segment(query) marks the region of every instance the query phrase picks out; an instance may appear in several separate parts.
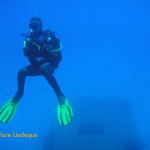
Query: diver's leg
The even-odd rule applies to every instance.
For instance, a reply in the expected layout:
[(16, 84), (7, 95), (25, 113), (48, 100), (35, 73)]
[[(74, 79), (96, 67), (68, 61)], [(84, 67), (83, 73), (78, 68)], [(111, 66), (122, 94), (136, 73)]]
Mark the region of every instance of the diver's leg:
[(56, 94), (58, 98), (58, 100), (60, 104), (64, 104), (65, 100), (64, 94), (62, 92), (55, 78), (52, 74), (53, 73), (55, 68), (50, 64), (48, 63), (46, 64), (44, 64), (40, 67), (41, 73), (46, 79), (53, 89)]
[(40, 67), (41, 71), (41, 73), (47, 80), (54, 90), (58, 98), (58, 103), (59, 101), (57, 112), (59, 123), (62, 125), (68, 125), (72, 120), (73, 116), (73, 112), (71, 106), (68, 101), (67, 99), (62, 92), (55, 78), (52, 74), (53, 73), (55, 68), (50, 64), (45, 64)]
[(26, 76), (35, 76), (39, 74), (38, 69), (31, 66), (31, 65), (29, 66), (28, 66), (20, 70), (18, 73), (17, 79), (18, 83), (18, 90), (12, 99), (13, 102), (18, 102), (20, 100), (24, 93), (24, 88), (25, 80)]

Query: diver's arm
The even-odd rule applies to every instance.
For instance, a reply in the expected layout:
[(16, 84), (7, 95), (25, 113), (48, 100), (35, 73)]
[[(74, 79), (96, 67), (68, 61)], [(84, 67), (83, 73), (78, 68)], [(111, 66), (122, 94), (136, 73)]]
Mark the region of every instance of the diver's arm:
[(33, 50), (32, 49), (31, 44), (32, 46), (31, 39), (28, 37), (27, 37), (24, 42), (24, 49), (23, 47), (24, 56), (27, 57), (31, 65), (36, 66), (40, 66), (43, 61), (42, 59), (42, 61), (35, 57), (34, 55), (35, 55)]
[(59, 35), (54, 32), (49, 30), (46, 30), (45, 33), (46, 39), (45, 43), (43, 47), (44, 51), (48, 54), (46, 55), (50, 55), (56, 57), (60, 56), (62, 47), (62, 44), (61, 44), (59, 36), (56, 35)]
[(55, 59), (59, 61), (61, 61), (62, 57), (61, 53), (62, 45), (59, 39), (57, 38), (56, 37), (53, 33), (51, 33), (49, 39), (50, 37), (50, 40), (46, 42), (44, 46), (43, 45), (44, 56), (46, 56), (46, 58), (51, 59), (51, 58)]
[(45, 51), (43, 54), (45, 58), (46, 61), (51, 61), (59, 63), (62, 59), (61, 50), (57, 50), (55, 49), (54, 51), (53, 47), (46, 46), (48, 47), (45, 48), (47, 49), (43, 51)]

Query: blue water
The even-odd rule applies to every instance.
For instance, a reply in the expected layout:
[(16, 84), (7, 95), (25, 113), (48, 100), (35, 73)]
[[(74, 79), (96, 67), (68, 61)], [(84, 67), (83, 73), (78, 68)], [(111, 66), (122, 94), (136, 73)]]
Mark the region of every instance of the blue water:
[(81, 0), (72, 1), (66, 0), (62, 1), (56, 0), (42, 0), (10, 1), (4, 0), (0, 6), (0, 26), (1, 38), (0, 45), (1, 49), (0, 70), (0, 107), (13, 96), (17, 89), (17, 74), (20, 69), (29, 64), (28, 60), (23, 55), (23, 42), (24, 38), (19, 34), (29, 32), (28, 24), (32, 16), (39, 16), (42, 20), (44, 29), (50, 29), (57, 32), (60, 36), (63, 47), (62, 51), (63, 59), (59, 67), (54, 74), (62, 90), (68, 98), (74, 110), (74, 118), (71, 124), (67, 127), (63, 127), (59, 125), (57, 117), (57, 99), (52, 88), (51, 88), (43, 77), (30, 77), (26, 79), (25, 92), (24, 96), (20, 102), (18, 109), (11, 123), (6, 125), (0, 124), (0, 132), (8, 134), (17, 133), (38, 134), (38, 138), (6, 138), (0, 137), (0, 149), (31, 150), (60, 150), (64, 149), (69, 150), (150, 150), (150, 123), (149, 119), (150, 109), (150, 43), (150, 2), (146, 0), (141, 1), (137, 0), (117, 1), (106, 0), (106, 1), (95, 0), (79, 1)]

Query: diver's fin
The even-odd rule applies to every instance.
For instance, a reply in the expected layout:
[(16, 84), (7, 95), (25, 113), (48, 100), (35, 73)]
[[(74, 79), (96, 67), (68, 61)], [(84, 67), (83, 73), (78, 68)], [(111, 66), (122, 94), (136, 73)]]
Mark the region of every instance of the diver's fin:
[(4, 105), (0, 110), (0, 122), (3, 123), (9, 123), (14, 115), (18, 106), (18, 103), (16, 103), (12, 102), (12, 99), (11, 99), (5, 104)]
[(71, 107), (67, 99), (65, 97), (65, 104), (61, 105), (59, 103), (58, 108), (58, 119), (60, 124), (66, 126), (64, 125), (68, 125), (72, 120), (73, 116), (73, 112)]

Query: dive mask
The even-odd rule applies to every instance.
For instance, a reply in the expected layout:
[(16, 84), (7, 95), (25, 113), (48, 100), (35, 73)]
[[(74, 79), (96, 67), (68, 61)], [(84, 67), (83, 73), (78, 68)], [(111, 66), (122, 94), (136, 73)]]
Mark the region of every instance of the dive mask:
[(36, 21), (31, 21), (29, 25), (29, 26), (32, 30), (41, 28), (41, 26), (40, 22)]

